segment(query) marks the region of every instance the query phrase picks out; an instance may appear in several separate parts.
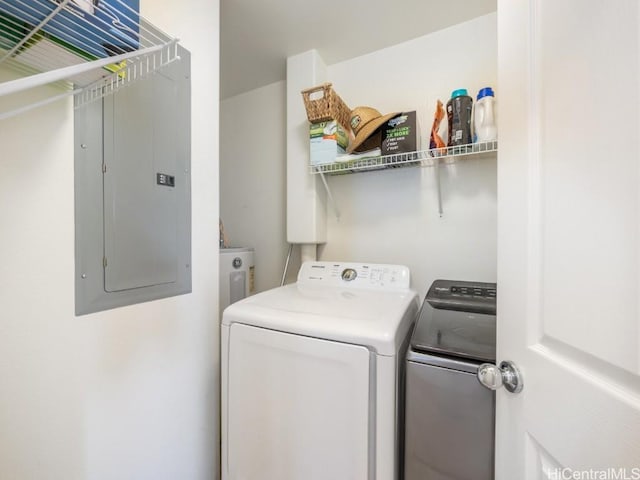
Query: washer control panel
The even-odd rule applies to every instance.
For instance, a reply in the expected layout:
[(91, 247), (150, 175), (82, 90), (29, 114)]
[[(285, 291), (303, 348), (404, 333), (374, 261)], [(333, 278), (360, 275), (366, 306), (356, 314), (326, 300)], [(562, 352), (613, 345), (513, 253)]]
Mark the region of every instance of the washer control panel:
[(408, 267), (400, 265), (328, 262), (305, 262), (300, 269), (298, 276), (298, 283), (305, 285), (319, 285), (341, 287), (347, 287), (381, 289), (410, 289), (410, 273)]
[(496, 310), (497, 287), (496, 283), (444, 280), (440, 279), (434, 281), (429, 290), (425, 300), (435, 308), (455, 310), (467, 312), (485, 313), (495, 315)]

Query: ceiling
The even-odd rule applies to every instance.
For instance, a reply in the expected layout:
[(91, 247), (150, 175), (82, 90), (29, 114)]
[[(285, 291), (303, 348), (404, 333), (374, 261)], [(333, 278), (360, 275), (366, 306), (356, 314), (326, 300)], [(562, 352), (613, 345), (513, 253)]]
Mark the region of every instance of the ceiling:
[(415, 38), (491, 12), (496, 11), (496, 0), (274, 0), (221, 0), (221, 37), (220, 98), (224, 99), (284, 79), (286, 75), (286, 57), (316, 48), (326, 64), (330, 65)]

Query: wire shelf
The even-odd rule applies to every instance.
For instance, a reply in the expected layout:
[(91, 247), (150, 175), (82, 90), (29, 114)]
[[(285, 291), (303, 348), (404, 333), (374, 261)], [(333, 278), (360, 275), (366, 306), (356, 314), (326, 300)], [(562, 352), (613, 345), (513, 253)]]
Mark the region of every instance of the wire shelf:
[(19, 108), (0, 113), (0, 120), (69, 95), (74, 95), (76, 107), (101, 98), (179, 59), (177, 40), (151, 24), (139, 14), (139, 0), (0, 0), (0, 66), (9, 68), (21, 75), (18, 79), (0, 83), (0, 97), (13, 94), (43, 85), (54, 84), (63, 87), (64, 93), (36, 103), (23, 105)]
[(430, 167), (435, 166), (441, 161), (454, 160), (459, 157), (472, 156), (497, 152), (497, 141), (491, 141), (458, 146), (454, 146), (442, 148), (366, 158), (320, 165), (309, 165), (309, 173), (316, 174), (337, 175), (393, 168), (398, 168), (410, 166), (421, 166)]

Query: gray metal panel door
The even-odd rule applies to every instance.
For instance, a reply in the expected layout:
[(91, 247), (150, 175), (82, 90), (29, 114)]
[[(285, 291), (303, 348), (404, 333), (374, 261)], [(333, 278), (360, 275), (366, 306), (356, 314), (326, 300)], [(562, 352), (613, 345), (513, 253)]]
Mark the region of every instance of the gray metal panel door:
[(481, 386), (474, 374), (419, 363), (407, 362), (406, 393), (405, 470), (405, 480), (494, 480), (494, 439), (495, 393)]
[(75, 189), (76, 311), (78, 315), (191, 292), (191, 204), (190, 191), (191, 119), (190, 56), (188, 51), (179, 46), (179, 60), (97, 102), (83, 105), (75, 110)]
[(178, 160), (175, 141), (177, 101), (176, 84), (174, 80), (161, 74), (156, 74), (147, 79), (141, 80), (105, 99), (104, 108), (104, 202), (105, 290), (111, 292), (175, 282), (177, 278), (178, 239), (177, 234), (177, 187), (157, 184), (157, 175), (162, 174), (168, 177), (181, 178), (177, 174)]

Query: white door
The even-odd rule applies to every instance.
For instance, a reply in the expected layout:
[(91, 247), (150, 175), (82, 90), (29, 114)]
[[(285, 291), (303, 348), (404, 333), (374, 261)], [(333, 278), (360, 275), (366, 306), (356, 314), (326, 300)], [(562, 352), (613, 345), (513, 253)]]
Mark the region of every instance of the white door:
[(515, 396), (500, 388), (497, 398), (497, 480), (541, 479), (640, 478), (640, 329), (639, 314), (640, 232), (639, 183), (640, 163), (639, 2), (635, 0), (498, 0), (498, 35), (500, 151), (498, 165), (499, 230), (498, 241), (498, 360), (512, 360), (522, 369), (525, 390)]

